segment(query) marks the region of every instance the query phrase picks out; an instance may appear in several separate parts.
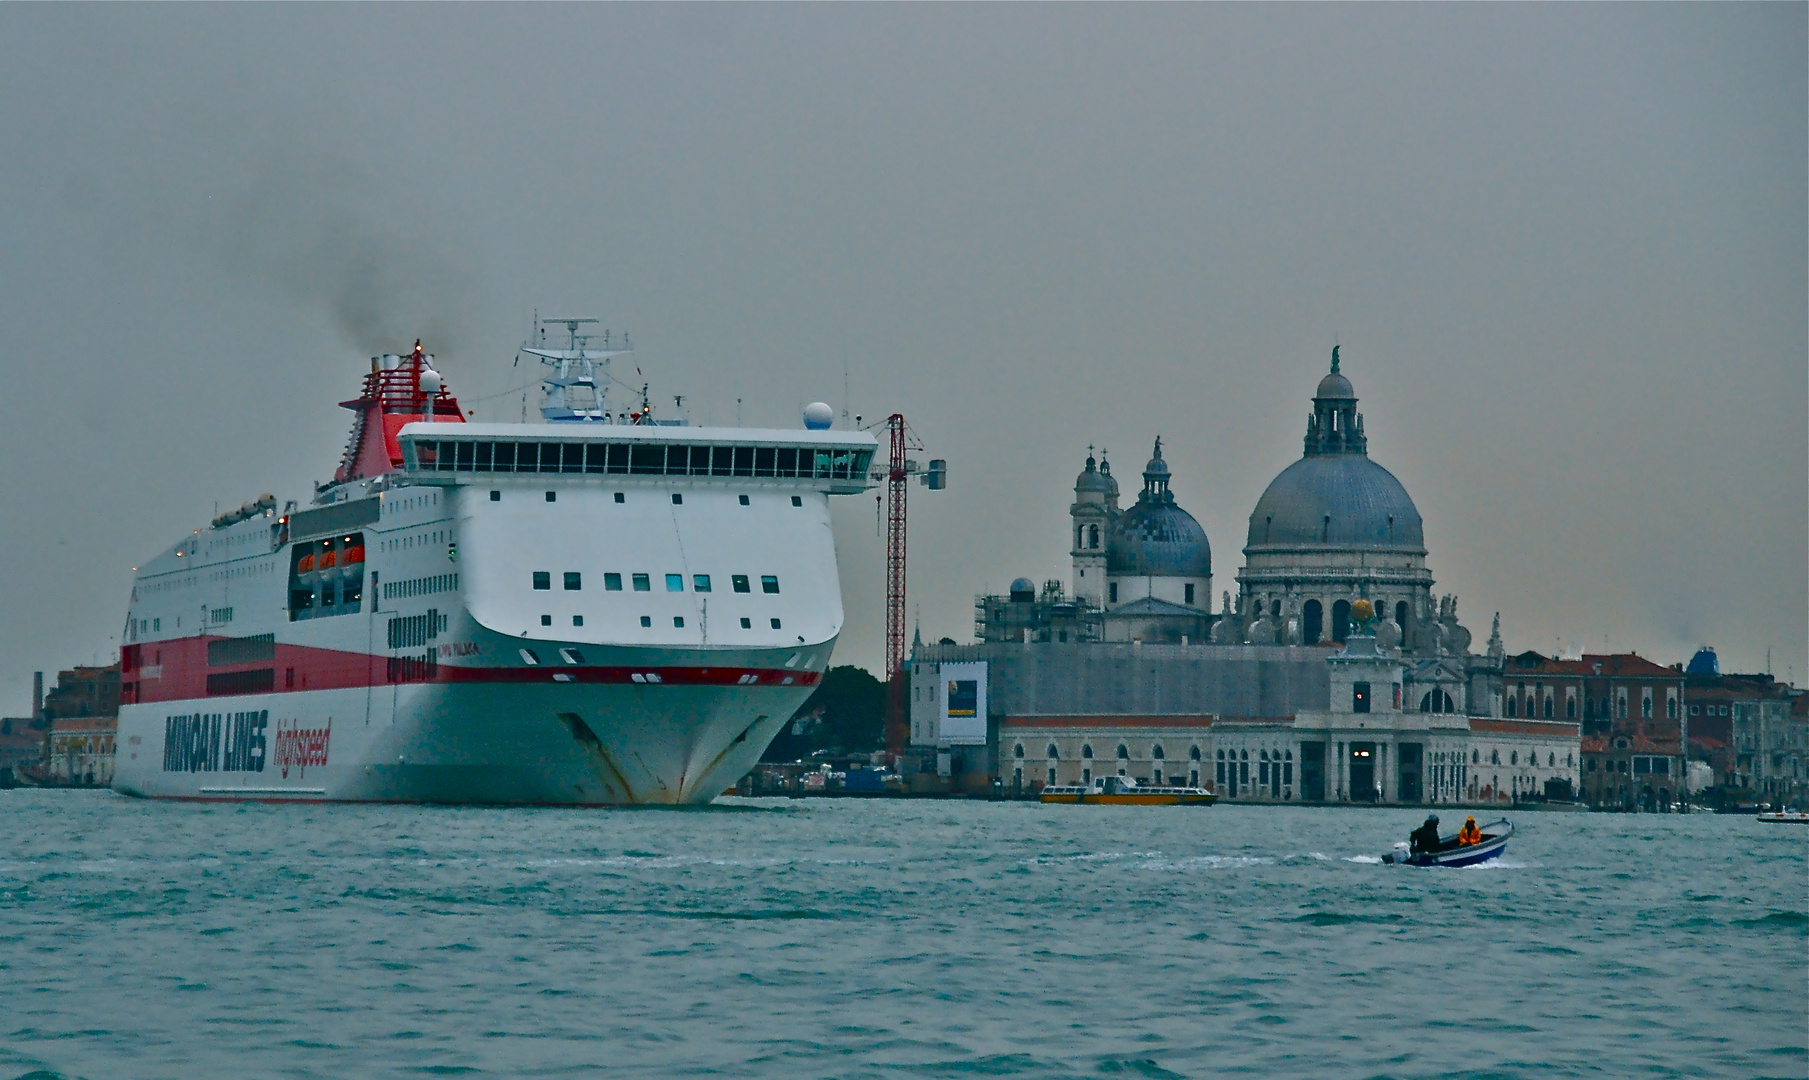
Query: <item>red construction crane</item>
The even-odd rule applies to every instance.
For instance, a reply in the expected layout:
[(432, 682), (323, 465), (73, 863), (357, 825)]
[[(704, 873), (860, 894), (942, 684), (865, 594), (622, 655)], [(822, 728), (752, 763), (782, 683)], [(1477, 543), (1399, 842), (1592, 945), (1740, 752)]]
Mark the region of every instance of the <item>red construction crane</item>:
[[(910, 733), (906, 706), (905, 649), (905, 624), (907, 561), (907, 481), (917, 464), (906, 457), (907, 451), (925, 449), (902, 415), (894, 413), (884, 421), (889, 440), (889, 461), (886, 476), (887, 525), (886, 588), (886, 641), (885, 664), (888, 695), (885, 727), (886, 749), (893, 764), (908, 746)], [(936, 458), (921, 479), (927, 487), (937, 491), (945, 485), (946, 462)]]

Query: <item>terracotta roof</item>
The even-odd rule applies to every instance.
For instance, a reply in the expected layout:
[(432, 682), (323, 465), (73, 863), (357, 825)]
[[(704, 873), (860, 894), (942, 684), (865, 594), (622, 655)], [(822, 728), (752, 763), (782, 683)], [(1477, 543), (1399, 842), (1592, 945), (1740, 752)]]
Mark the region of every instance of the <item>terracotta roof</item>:
[[(1530, 651), (1509, 658), (1505, 671), (1515, 675), (1526, 674), (1561, 675), (1586, 678), (1605, 677), (1627, 678), (1636, 677), (1682, 679), (1683, 673), (1634, 654), (1584, 654), (1581, 659), (1554, 659)], [(1595, 670), (1598, 663), (1602, 667), (1599, 673)]]
[(1523, 720), (1477, 717), (1468, 718), (1470, 729), (1474, 732), (1488, 732), (1545, 735), (1561, 737), (1577, 735), (1579, 728), (1575, 722), (1555, 721), (1545, 721), (1533, 719)]
[[(1675, 741), (1664, 742), (1637, 735), (1625, 735), (1621, 736), (1591, 736), (1582, 740), (1582, 752), (1586, 754), (1603, 754), (1615, 752), (1659, 756), (1679, 756)], [(1629, 746), (1623, 749), (1614, 748), (1610, 743), (1610, 739), (1615, 737), (1628, 738)]]
[(1126, 727), (1210, 727), (1215, 719), (1212, 715), (1173, 714), (1169, 715), (1053, 715), (1007, 716), (1001, 719), (1001, 728), (1103, 728)]

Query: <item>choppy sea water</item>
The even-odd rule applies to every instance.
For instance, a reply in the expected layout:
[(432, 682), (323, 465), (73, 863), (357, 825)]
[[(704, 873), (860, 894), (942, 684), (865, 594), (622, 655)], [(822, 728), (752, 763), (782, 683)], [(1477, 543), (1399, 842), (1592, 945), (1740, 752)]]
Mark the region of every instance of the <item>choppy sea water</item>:
[(1519, 814), (1507, 859), (1486, 869), (1424, 870), (1381, 866), (1374, 858), (1420, 820), (1414, 811), (1236, 807), (1156, 808), (900, 801), (734, 800), (700, 811), (562, 811), (388, 806), (198, 805), (131, 800), (104, 792), (18, 791), (0, 794), (0, 1077), (581, 1077), (598, 1075), (780, 1077), (1124, 1076), (1527, 1077), (1803, 1077), (1809, 1069), (1804, 995), (1809, 969), (1808, 829), (1733, 817)]

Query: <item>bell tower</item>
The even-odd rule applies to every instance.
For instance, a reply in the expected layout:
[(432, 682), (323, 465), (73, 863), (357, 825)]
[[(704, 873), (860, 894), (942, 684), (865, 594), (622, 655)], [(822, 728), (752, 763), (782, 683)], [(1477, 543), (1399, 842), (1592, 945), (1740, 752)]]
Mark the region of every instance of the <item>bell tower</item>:
[(1071, 555), (1074, 573), (1072, 594), (1098, 608), (1104, 608), (1106, 595), (1107, 545), (1112, 522), (1118, 515), (1118, 486), (1110, 471), (1109, 463), (1096, 459), (1090, 446), (1085, 465), (1075, 484), (1075, 500), (1070, 506), (1071, 528)]

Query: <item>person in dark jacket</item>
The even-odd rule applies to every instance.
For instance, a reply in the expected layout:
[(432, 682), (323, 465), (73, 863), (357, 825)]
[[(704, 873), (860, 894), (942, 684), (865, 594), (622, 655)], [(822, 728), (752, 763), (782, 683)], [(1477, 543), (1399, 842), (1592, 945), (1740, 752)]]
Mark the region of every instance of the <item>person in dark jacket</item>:
[(1415, 854), (1436, 852), (1440, 847), (1439, 820), (1436, 815), (1429, 815), (1424, 824), (1410, 834), (1411, 851)]

